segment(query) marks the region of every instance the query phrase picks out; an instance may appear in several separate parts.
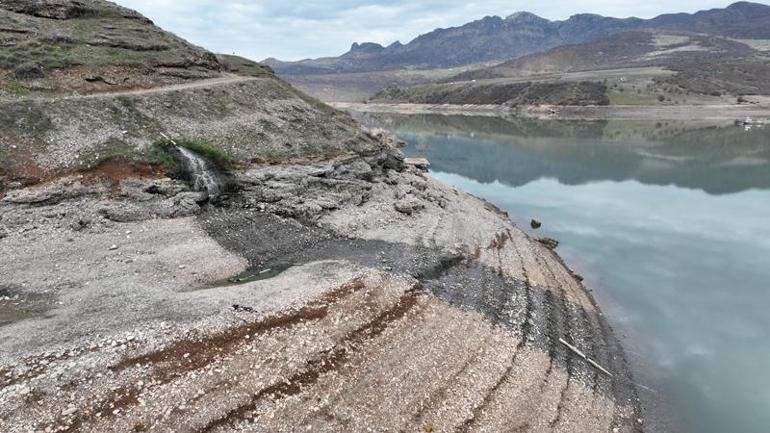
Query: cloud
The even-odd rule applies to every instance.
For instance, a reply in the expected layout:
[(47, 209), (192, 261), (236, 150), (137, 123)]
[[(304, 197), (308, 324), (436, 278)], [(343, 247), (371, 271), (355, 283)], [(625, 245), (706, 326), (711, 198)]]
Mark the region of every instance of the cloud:
[(603, 0), (532, 2), (501, 0), (424, 0), (418, 1), (394, 0), (365, 1), (361, 0), (136, 0), (116, 0), (119, 4), (137, 10), (156, 22), (160, 26), (212, 51), (238, 54), (257, 60), (272, 57), (288, 60), (340, 55), (354, 42), (375, 42), (387, 45), (397, 40), (405, 43), (417, 36), (439, 27), (456, 26), (489, 15), (506, 16), (519, 10), (527, 10), (550, 19), (567, 19), (571, 14), (587, 12), (620, 17), (635, 16), (647, 18), (663, 13), (676, 12), (693, 12), (700, 9), (726, 6), (725, 1), (701, 0), (678, 1), (674, 7), (669, 1)]

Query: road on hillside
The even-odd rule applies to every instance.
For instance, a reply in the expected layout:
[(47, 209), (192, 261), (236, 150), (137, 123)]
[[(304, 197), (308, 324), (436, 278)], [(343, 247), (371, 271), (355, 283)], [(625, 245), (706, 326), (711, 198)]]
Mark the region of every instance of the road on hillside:
[(191, 82), (158, 87), (129, 90), (121, 90), (113, 92), (106, 92), (80, 95), (80, 94), (57, 97), (34, 97), (20, 98), (12, 101), (30, 101), (47, 102), (63, 100), (84, 99), (112, 98), (118, 96), (125, 96), (155, 94), (181, 90), (212, 87), (242, 82), (256, 81), (261, 79), (256, 77), (249, 77), (230, 74), (223, 74), (221, 77), (198, 80)]

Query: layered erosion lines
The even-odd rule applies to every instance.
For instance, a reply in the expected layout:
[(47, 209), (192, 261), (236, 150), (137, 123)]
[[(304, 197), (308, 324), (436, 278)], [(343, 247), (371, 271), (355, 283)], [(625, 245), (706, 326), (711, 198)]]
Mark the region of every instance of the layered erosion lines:
[[(509, 223), (505, 215), (473, 199), (445, 189), (415, 172), (380, 171), (361, 158), (319, 165), (256, 168), (234, 177), (244, 188), (216, 205), (207, 204), (177, 229), (181, 237), (194, 231), (211, 244), (206, 251), (228, 259), (230, 271), (283, 269), (273, 277), (219, 286), (179, 270), (176, 259), (188, 246), (153, 254), (173, 260), (144, 277), (160, 281), (167, 291), (149, 296), (171, 297), (178, 319), (172, 328), (127, 329), (140, 337), (102, 349), (70, 348), (66, 359), (29, 361), (34, 368), (0, 366), (9, 381), (0, 391), (0, 419), (14, 431), (42, 430), (110, 432), (139, 431), (226, 432), (363, 431), (377, 425), (388, 431), (481, 432), (488, 431), (640, 431), (634, 390), (616, 341), (583, 288), (555, 254)], [(110, 250), (101, 266), (123, 276), (125, 258), (136, 254), (126, 241), (117, 252)], [(571, 342), (617, 375), (601, 375), (559, 343), (560, 339)], [(423, 209), (407, 215), (395, 209), (389, 198), (401, 194), (423, 202)], [(312, 197), (318, 209), (295, 218), (264, 210), (307, 206)], [(141, 222), (150, 232), (162, 230), (170, 220), (148, 219)], [(110, 229), (121, 236), (126, 228), (142, 231), (139, 224)], [(317, 217), (320, 212), (345, 216), (341, 221)], [(81, 322), (93, 327), (93, 318), (77, 316)], [(41, 203), (34, 211), (53, 206)], [(7, 258), (10, 266), (24, 266)], [(217, 259), (204, 255), (207, 264)], [(84, 197), (78, 207), (89, 206)], [(196, 271), (206, 268), (199, 260)]]

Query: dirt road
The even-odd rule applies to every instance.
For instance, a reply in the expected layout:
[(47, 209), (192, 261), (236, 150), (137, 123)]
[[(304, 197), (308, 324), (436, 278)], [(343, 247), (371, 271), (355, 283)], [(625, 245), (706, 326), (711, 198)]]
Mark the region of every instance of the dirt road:
[(134, 96), (159, 94), (176, 91), (209, 88), (236, 83), (254, 81), (258, 80), (258, 78), (228, 74), (223, 74), (221, 77), (197, 80), (184, 83), (166, 86), (143, 89), (123, 90), (112, 92), (103, 92), (90, 94), (49, 97), (20, 97), (8, 102), (31, 101), (45, 103), (66, 100), (101, 99), (111, 99), (121, 96)]

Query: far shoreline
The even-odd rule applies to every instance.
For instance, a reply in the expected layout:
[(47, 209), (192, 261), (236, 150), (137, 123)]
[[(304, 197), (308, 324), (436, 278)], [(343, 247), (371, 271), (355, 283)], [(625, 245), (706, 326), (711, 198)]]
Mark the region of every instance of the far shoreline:
[(770, 119), (770, 106), (766, 105), (620, 105), (594, 106), (523, 106), (514, 108), (501, 105), (485, 105), (415, 104), (332, 102), (327, 103), (340, 110), (377, 113), (412, 114), (432, 114), (478, 116), (539, 118), (548, 119), (595, 120), (611, 119), (630, 120), (742, 120), (748, 117), (763, 120)]

